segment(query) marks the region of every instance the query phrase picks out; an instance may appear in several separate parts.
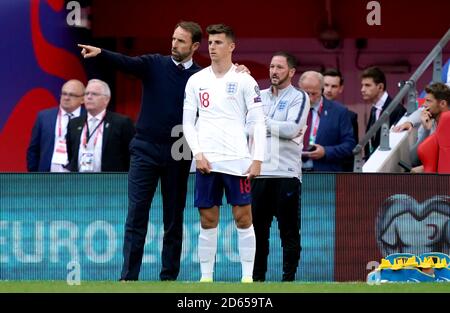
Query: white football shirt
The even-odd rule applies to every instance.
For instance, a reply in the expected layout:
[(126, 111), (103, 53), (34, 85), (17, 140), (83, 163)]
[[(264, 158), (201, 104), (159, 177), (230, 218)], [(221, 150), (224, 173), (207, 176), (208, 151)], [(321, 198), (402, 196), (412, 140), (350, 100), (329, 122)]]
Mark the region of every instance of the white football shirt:
[[(258, 84), (248, 73), (237, 73), (234, 64), (223, 77), (217, 78), (210, 66), (191, 76), (187, 83), (185, 91), (184, 110), (188, 110), (199, 114), (195, 127), (195, 131), (190, 129), (184, 131), (186, 139), (194, 155), (202, 152), (211, 164), (213, 171), (222, 172), (234, 175), (244, 175), (253, 160), (263, 160), (264, 154), (260, 155), (259, 150), (255, 146), (255, 152), (252, 158), (249, 148), (247, 136), (247, 129), (249, 124), (258, 125), (265, 129), (264, 117)], [(262, 143), (265, 143), (265, 130), (262, 134)], [(254, 139), (255, 143), (261, 141)]]

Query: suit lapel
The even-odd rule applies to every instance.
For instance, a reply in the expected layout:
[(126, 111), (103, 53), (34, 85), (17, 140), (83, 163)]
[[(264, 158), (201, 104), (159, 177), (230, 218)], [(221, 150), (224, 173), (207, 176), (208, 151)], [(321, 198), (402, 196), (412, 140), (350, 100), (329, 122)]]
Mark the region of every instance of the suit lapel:
[(327, 130), (328, 120), (330, 113), (330, 107), (328, 101), (327, 101), (324, 96), (323, 101), (323, 108), (320, 117), (320, 121), (319, 126), (317, 131), (316, 142), (320, 142), (320, 140), (322, 136), (322, 134), (326, 134)]
[(54, 133), (55, 131), (56, 124), (58, 115), (59, 108), (57, 108), (53, 110), (50, 115), (49, 122), (47, 125), (49, 127), (49, 131)]
[(381, 112), (382, 114), (385, 110), (389, 105), (392, 99), (388, 96), (384, 104), (383, 105)]
[(73, 142), (72, 146), (74, 147), (74, 160), (76, 160), (76, 164), (78, 164), (79, 150), (80, 143), (83, 129), (87, 119), (87, 115), (85, 115), (80, 118), (79, 118), (74, 125), (73, 130), (74, 130), (73, 134), (70, 138), (74, 141)]
[[(43, 122), (44, 122), (44, 127), (48, 129), (43, 130), (45, 135), (48, 131), (49, 140), (50, 140), (49, 148), (52, 149), (54, 148), (55, 140), (55, 131), (57, 119), (58, 115), (59, 107), (52, 110), (49, 115), (49, 118), (45, 118)], [(51, 151), (50, 157), (50, 159), (54, 151)]]
[(104, 120), (103, 130), (102, 149), (102, 161), (105, 149), (106, 146), (111, 132), (112, 122), (112, 117), (111, 115), (107, 110), (106, 113)]

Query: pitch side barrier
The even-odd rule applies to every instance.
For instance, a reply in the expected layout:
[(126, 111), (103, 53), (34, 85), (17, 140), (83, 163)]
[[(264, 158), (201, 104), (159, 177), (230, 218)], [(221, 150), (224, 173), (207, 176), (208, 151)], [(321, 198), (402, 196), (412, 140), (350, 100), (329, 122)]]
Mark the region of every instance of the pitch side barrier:
[[(378, 266), (377, 261), (389, 254), (397, 252), (420, 254), (426, 252), (443, 252), (449, 255), (450, 239), (450, 175), (372, 174), (348, 173), (337, 174), (317, 173), (307, 173), (303, 175), (301, 222), (301, 259), (297, 275), (297, 281), (365, 281), (367, 274)], [(84, 280), (117, 280), (121, 269), (124, 226), (127, 213), (127, 174), (43, 174), (23, 174), (2, 173), (0, 177), (0, 280), (65, 280), (74, 275)], [(219, 236), (215, 281), (239, 281), (241, 276), (237, 245), (237, 237), (230, 206), (226, 205), (220, 209)], [(191, 175), (184, 218), (184, 236), (181, 269), (179, 280), (197, 281), (200, 277), (197, 249), (199, 226), (199, 214), (193, 203), (195, 175)], [(140, 280), (159, 280), (163, 228), (162, 223), (162, 200), (158, 189), (150, 213), (150, 219)], [(277, 281), (281, 280), (282, 256), (278, 230), (275, 220), (271, 230), (268, 281)]]

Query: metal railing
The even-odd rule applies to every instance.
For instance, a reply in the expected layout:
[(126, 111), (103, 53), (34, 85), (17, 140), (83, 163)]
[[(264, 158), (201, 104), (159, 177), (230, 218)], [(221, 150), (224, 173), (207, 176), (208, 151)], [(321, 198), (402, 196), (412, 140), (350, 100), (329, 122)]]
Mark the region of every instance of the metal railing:
[(363, 160), (363, 148), (377, 132), (381, 128), (380, 142), (379, 149), (382, 151), (390, 150), (389, 141), (389, 117), (403, 98), (408, 95), (407, 113), (409, 116), (416, 108), (416, 85), (417, 81), (423, 74), (429, 66), (433, 63), (433, 82), (442, 82), (442, 50), (450, 40), (450, 29), (448, 29), (446, 33), (436, 45), (421, 64), (410, 78), (401, 88), (390, 104), (383, 112), (378, 119), (366, 133), (353, 150), (353, 154), (355, 155), (354, 172), (362, 172)]

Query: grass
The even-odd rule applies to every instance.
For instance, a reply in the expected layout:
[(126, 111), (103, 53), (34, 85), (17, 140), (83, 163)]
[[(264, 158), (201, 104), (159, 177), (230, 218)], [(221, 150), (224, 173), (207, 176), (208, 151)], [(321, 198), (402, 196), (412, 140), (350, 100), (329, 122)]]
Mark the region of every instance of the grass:
[(124, 283), (107, 281), (82, 281), (80, 285), (69, 286), (65, 281), (0, 281), (0, 293), (450, 293), (450, 283), (402, 283), (375, 285), (371, 286), (362, 282), (338, 283), (329, 282), (321, 283), (300, 282), (286, 283), (269, 282), (248, 284), (224, 282), (207, 283), (189, 282), (160, 282), (150, 281), (128, 282)]

